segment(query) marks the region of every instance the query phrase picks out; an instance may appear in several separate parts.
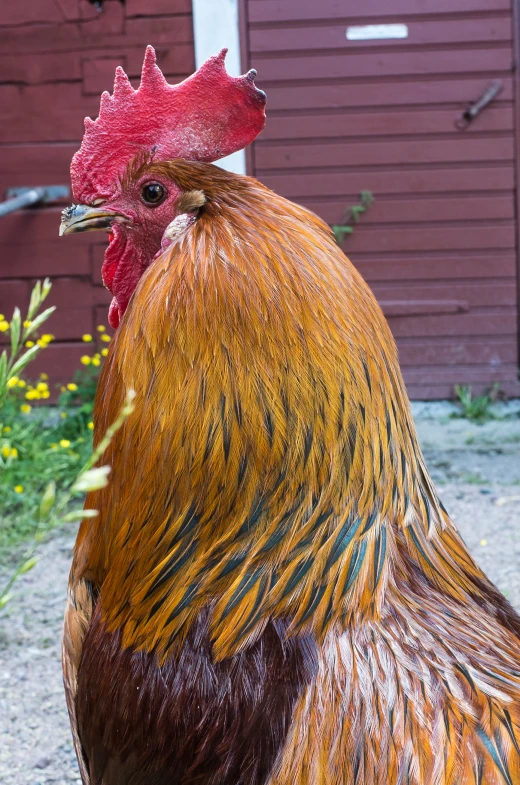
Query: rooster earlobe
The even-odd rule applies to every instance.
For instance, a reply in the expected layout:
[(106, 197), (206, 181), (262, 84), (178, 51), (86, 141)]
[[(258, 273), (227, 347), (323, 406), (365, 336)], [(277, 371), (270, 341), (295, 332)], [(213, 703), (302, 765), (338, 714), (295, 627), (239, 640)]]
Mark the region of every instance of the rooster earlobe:
[(203, 190), (193, 190), (182, 192), (176, 202), (176, 208), (179, 214), (186, 213), (191, 213), (196, 211), (203, 207), (207, 200)]

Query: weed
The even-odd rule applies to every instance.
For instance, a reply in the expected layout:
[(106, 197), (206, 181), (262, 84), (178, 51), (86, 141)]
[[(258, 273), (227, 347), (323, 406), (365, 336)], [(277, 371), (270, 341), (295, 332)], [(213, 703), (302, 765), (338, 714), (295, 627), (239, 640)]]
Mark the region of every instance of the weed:
[(354, 230), (354, 224), (357, 224), (362, 214), (365, 213), (374, 201), (374, 195), (369, 191), (361, 191), (360, 196), (360, 203), (353, 205), (346, 209), (343, 219), (341, 224), (332, 225), (332, 229), (337, 241), (338, 245), (342, 245), (347, 234), (351, 234)]
[(497, 399), (499, 392), (499, 386), (497, 382), (488, 393), (478, 396), (473, 396), (471, 385), (455, 385), (455, 391), (460, 409), (460, 414), (456, 415), (481, 424), (495, 417), (490, 408), (492, 403)]
[(33, 539), (8, 569), (9, 578), (0, 592), (0, 609), (6, 605), (11, 595), (10, 589), (19, 576), (29, 571), (37, 562), (36, 545), (59, 524), (97, 516), (97, 510), (82, 510), (77, 506), (86, 491), (107, 486), (110, 466), (94, 466), (102, 456), (112, 437), (132, 409), (133, 392), (128, 391), (125, 405), (117, 418), (92, 452), (92, 410), (98, 375), (110, 338), (104, 326), (98, 327), (99, 352), (95, 350), (95, 342), (91, 335), (82, 336), (85, 343), (94, 344), (94, 354), (85, 354), (81, 359), (83, 368), (75, 374), (73, 381), (62, 387), (58, 409), (33, 408), (33, 401), (49, 399), (51, 394), (45, 373), (33, 384), (22, 378), (31, 362), (52, 341), (53, 335), (38, 336), (38, 330), (55, 309), (40, 310), (51, 288), (50, 281), (34, 286), (27, 315), (23, 322), (19, 309), (15, 307), (11, 322), (0, 315), (0, 331), (10, 337), (10, 345), (0, 355), (0, 551), (12, 562), (12, 546), (28, 538)]
[(472, 473), (463, 476), (463, 481), (469, 484), (476, 485), (483, 485), (487, 482), (485, 478), (483, 478), (478, 474)]

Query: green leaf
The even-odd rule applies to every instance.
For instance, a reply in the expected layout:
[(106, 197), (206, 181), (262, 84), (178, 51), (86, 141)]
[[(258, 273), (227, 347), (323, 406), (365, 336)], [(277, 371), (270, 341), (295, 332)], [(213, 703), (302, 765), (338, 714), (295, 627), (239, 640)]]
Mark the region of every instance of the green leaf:
[(0, 357), (0, 395), (3, 394), (4, 390), (7, 380), (7, 353), (4, 349)]
[(4, 608), (7, 604), (12, 598), (12, 596), (13, 596), (11, 592), (7, 592), (7, 593), (1, 596), (0, 597), (0, 609)]
[(13, 358), (16, 354), (18, 349), (21, 329), (21, 316), (19, 308), (15, 306), (14, 310), (10, 328), (11, 344), (11, 355)]
[(40, 281), (37, 281), (31, 293), (30, 303), (27, 314), (27, 319), (31, 320), (38, 310), (41, 304), (41, 285)]
[(23, 574), (29, 571), (34, 568), (38, 561), (38, 557), (34, 556), (26, 561), (20, 568), (19, 570), (19, 574)]
[(108, 475), (111, 471), (111, 467), (108, 465), (91, 469), (84, 472), (77, 478), (71, 489), (74, 492), (87, 492), (100, 489), (106, 487), (108, 484)]
[(10, 370), (10, 376), (14, 376), (19, 374), (34, 358), (39, 351), (41, 347), (38, 345), (34, 345), (36, 346), (32, 347), (20, 357)]
[(47, 486), (43, 495), (40, 502), (40, 507), (39, 511), (40, 515), (40, 520), (44, 521), (48, 519), (51, 510), (55, 502), (56, 490), (56, 486), (54, 481), (51, 481)]
[(37, 316), (32, 322), (30, 326), (26, 330), (25, 337), (29, 337), (33, 333), (48, 319), (55, 310), (55, 305), (47, 309)]
[(41, 289), (40, 305), (45, 300), (51, 290), (52, 286), (52, 284), (49, 278), (45, 278)]
[(351, 207), (351, 215), (353, 220), (357, 223), (359, 220), (359, 216), (365, 212), (366, 212), (366, 207), (365, 207), (361, 205), (355, 205)]
[(62, 519), (63, 522), (73, 522), (84, 519), (98, 517), (99, 511), (91, 509), (82, 509), (73, 511), (65, 515)]
[(353, 227), (346, 225), (333, 225), (332, 230), (336, 238), (337, 242), (340, 246), (343, 242), (346, 234), (351, 234), (353, 231)]

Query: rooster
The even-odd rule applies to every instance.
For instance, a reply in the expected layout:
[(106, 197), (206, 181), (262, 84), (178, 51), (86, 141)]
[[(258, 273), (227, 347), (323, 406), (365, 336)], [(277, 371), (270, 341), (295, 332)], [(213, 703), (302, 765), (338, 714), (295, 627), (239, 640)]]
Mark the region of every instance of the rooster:
[(133, 89), (122, 68), (117, 69), (113, 95), (103, 93), (99, 119), (86, 121), (86, 134), (70, 168), (76, 204), (64, 212), (61, 234), (101, 229), (110, 233), (101, 274), (113, 297), (108, 320), (117, 330), (102, 373), (95, 405), (95, 438), (98, 442), (120, 411), (128, 389), (136, 391), (135, 408), (108, 447), (103, 461), (113, 466), (108, 487), (90, 493), (85, 504), (100, 514), (82, 523), (75, 546), (64, 627), (63, 660), (67, 701), (83, 784), (100, 785), (518, 785), (520, 781), (520, 618), (475, 564), (435, 491), (419, 447), (391, 333), (373, 296), (319, 217), (270, 191), (256, 180), (224, 171), (211, 163), (251, 143), (265, 124), (265, 95), (254, 86), (255, 71), (234, 79), (224, 71), (225, 49), (177, 87), (168, 85), (149, 46), (138, 91)]

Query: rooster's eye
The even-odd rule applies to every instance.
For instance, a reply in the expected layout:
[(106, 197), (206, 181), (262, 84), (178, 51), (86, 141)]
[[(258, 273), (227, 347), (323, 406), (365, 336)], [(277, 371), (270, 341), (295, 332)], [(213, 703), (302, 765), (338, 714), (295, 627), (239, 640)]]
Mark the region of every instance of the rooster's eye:
[(143, 200), (146, 204), (153, 205), (157, 205), (162, 202), (166, 194), (165, 188), (159, 183), (155, 182), (144, 184), (141, 193)]

